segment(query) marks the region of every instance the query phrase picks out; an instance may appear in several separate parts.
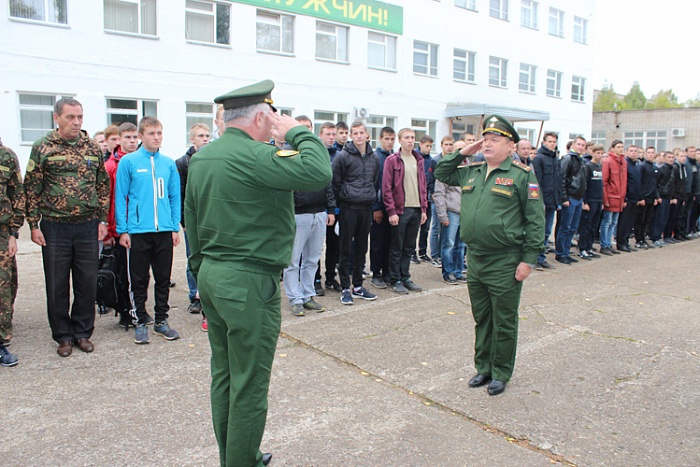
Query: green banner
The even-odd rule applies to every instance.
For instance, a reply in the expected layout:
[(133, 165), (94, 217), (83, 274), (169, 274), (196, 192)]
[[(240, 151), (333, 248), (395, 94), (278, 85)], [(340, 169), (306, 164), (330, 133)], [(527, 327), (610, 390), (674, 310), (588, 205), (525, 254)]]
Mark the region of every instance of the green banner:
[(334, 21), (399, 34), (403, 33), (403, 7), (373, 0), (232, 0), (236, 2), (270, 8)]

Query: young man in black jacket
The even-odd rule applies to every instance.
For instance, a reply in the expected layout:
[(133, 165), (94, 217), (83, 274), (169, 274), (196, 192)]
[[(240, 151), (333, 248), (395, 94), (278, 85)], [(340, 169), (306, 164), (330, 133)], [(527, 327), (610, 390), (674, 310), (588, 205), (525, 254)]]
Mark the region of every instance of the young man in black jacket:
[(547, 132), (544, 136), (542, 146), (537, 150), (537, 155), (532, 162), (532, 166), (538, 181), (541, 195), (545, 208), (545, 230), (544, 247), (537, 260), (536, 268), (540, 270), (554, 268), (554, 266), (547, 262), (545, 254), (549, 238), (552, 232), (553, 223), (557, 210), (561, 208), (562, 198), (562, 192), (560, 170), (560, 162), (557, 157), (557, 144), (558, 138), (555, 132)]
[(662, 238), (667, 221), (669, 217), (670, 206), (677, 203), (675, 197), (673, 171), (674, 157), (673, 153), (666, 151), (661, 157), (662, 163), (659, 169), (659, 177), (657, 181), (658, 192), (661, 199), (655, 210), (652, 231), (651, 229), (650, 237), (655, 247), (659, 247), (669, 245)]
[(658, 190), (657, 182), (659, 174), (659, 169), (654, 163), (656, 155), (654, 147), (649, 147), (645, 149), (644, 160), (640, 165), (641, 184), (643, 205), (638, 206), (634, 229), (636, 242), (635, 246), (642, 249), (655, 248), (653, 244), (649, 244), (646, 240), (646, 236), (650, 231), (652, 221), (655, 208), (660, 201)]
[(627, 163), (627, 188), (625, 198), (625, 205), (619, 217), (616, 235), (617, 250), (626, 252), (637, 251), (637, 248), (629, 244), (629, 239), (632, 233), (638, 207), (645, 205), (645, 201), (642, 196), (641, 173), (641, 164), (638, 159), (638, 147), (634, 145), (630, 145), (627, 149), (626, 161)]
[(582, 211), (579, 226), (579, 235), (578, 244), (579, 252), (578, 256), (586, 260), (594, 258), (599, 258), (601, 256), (592, 251), (594, 236), (594, 232), (599, 224), (602, 212), (603, 190), (602, 168), (601, 159), (605, 148), (601, 145), (595, 145), (591, 147), (591, 159), (585, 166), (587, 180), (586, 185), (586, 191), (583, 198)]
[(582, 199), (586, 189), (586, 172), (583, 158), (586, 142), (584, 138), (580, 136), (574, 139), (570, 152), (561, 160), (561, 178), (563, 198), (561, 213), (561, 224), (556, 240), (556, 253), (555, 260), (564, 264), (571, 264), (579, 261), (571, 257), (570, 250), (573, 235), (577, 231), (582, 209)]

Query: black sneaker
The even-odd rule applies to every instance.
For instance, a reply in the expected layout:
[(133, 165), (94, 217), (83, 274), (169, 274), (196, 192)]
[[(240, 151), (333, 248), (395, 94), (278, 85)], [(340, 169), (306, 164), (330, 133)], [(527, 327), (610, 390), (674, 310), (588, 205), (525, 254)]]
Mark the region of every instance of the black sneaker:
[(425, 253), (419, 255), (419, 258), (421, 261), (430, 262), (433, 260)]
[(421, 292), (422, 288), (410, 280), (405, 280), (407, 281), (402, 281), (405, 288), (410, 291), (413, 292)]
[(188, 308), (189, 313), (194, 314), (200, 314), (202, 311), (202, 307), (200, 299), (195, 298), (190, 304)]
[(371, 301), (376, 299), (377, 295), (373, 294), (363, 287), (361, 287), (360, 290), (355, 290), (353, 287), (352, 292), (351, 291), (353, 297), (356, 297)]
[(386, 289), (387, 285), (385, 281), (379, 276), (376, 276), (371, 279), (370, 284), (375, 287), (381, 289)]
[(390, 289), (394, 292), (400, 294), (408, 294), (409, 292), (407, 288), (403, 285), (401, 281), (396, 282), (390, 286)]
[(600, 255), (596, 253), (591, 250), (588, 250), (586, 251), (589, 257), (594, 258), (598, 258), (602, 257)]
[(573, 262), (571, 262), (571, 258), (564, 256), (555, 256), (555, 261), (565, 264), (569, 265)]
[(127, 313), (120, 313), (120, 315), (119, 326), (124, 328), (126, 329), (135, 327), (135, 325), (133, 322), (133, 318)]
[(333, 280), (325, 282), (325, 288), (329, 290), (331, 290), (335, 292), (342, 292), (342, 288), (338, 282), (334, 279)]
[(316, 281), (315, 280), (314, 286), (316, 295), (319, 296), (325, 296), (325, 291), (320, 280)]
[(415, 264), (420, 264), (421, 262), (420, 258), (415, 254), (414, 253), (411, 257), (411, 262)]
[(451, 274), (447, 276), (443, 276), (443, 281), (448, 284), (452, 285), (456, 285), (458, 284), (455, 278), (454, 278)]

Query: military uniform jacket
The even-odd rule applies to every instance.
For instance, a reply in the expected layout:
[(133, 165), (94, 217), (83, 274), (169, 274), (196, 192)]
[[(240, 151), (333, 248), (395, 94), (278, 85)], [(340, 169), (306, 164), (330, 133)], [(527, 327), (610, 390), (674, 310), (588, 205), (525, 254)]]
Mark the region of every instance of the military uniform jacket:
[(26, 196), (27, 220), (31, 229), (38, 229), (38, 222), (42, 217), (59, 222), (82, 222), (98, 218), (103, 222), (107, 222), (110, 188), (109, 177), (105, 169), (102, 152), (97, 143), (90, 139), (85, 131), (81, 130), (80, 136), (76, 142), (70, 143), (61, 138), (56, 131), (51, 131), (44, 137), (36, 141), (32, 147), (24, 181)]
[(227, 128), (223, 135), (194, 154), (189, 165), (185, 204), (185, 216), (191, 251), (190, 266), (195, 278), (204, 258), (216, 260), (250, 264), (278, 273), (289, 264), (296, 227), (294, 215), (293, 191), (316, 191), (324, 189), (330, 182), (332, 174), (327, 150), (319, 139), (303, 126), (291, 128), (285, 138), (297, 151), (281, 151), (275, 146), (253, 140), (247, 133), (237, 128)]
[(447, 185), (460, 186), (462, 193), (460, 221), (460, 237), (468, 245), (471, 255), (485, 255), (502, 252), (523, 252), (521, 261), (531, 264), (536, 263), (544, 235), (544, 207), (535, 175), (530, 169), (514, 161), (509, 157), (497, 167), (487, 176), (487, 164), (483, 162), (460, 168), (456, 167), (467, 157), (456, 152), (442, 158), (435, 170), (436, 178)]
[(4, 146), (0, 145), (0, 231), (7, 236), (7, 234), (17, 236), (20, 229), (24, 221), (25, 197), (20, 172), (18, 159), (15, 153), (10, 149)]

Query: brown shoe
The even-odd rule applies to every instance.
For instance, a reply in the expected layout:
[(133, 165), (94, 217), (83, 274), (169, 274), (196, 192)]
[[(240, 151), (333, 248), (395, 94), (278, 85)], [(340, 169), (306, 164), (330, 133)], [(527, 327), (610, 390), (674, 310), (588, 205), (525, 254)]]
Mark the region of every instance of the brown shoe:
[(89, 339), (85, 338), (80, 338), (82, 339), (77, 339), (76, 344), (80, 350), (86, 353), (88, 353), (93, 352), (94, 348), (93, 344)]
[(59, 344), (59, 346), (57, 350), (57, 354), (62, 357), (66, 357), (70, 356), (72, 352), (73, 344), (71, 341), (64, 341)]

